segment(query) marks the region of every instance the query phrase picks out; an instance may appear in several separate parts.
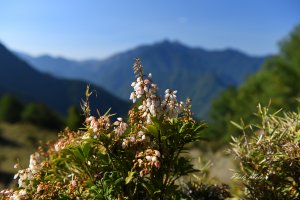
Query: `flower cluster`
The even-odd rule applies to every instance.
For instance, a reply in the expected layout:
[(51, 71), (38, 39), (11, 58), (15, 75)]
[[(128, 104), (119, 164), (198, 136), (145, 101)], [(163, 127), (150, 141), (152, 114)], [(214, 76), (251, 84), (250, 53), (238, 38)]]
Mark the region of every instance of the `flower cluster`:
[(117, 121), (114, 122), (115, 127), (116, 126), (114, 130), (114, 133), (115, 131), (117, 137), (119, 137), (123, 135), (123, 134), (126, 130), (128, 126), (127, 123), (126, 124), (123, 120), (123, 118), (119, 118), (121, 117), (117, 118)]
[(11, 191), (13, 190), (8, 191), (8, 190), (2, 192), (1, 190), (0, 195), (9, 196), (10, 196), (10, 199), (15, 200), (28, 199), (28, 196), (25, 189), (22, 189), (18, 191)]
[(0, 191), (0, 196), (5, 196), (13, 194), (13, 190), (11, 189), (12, 190), (5, 189)]
[(129, 136), (128, 136), (124, 138), (123, 137), (122, 148), (124, 149), (129, 146), (131, 145), (129, 144), (134, 145), (140, 143), (146, 140), (146, 136), (144, 132), (142, 131), (137, 132), (139, 133)]
[(176, 98), (177, 98), (176, 93), (177, 95), (177, 90), (171, 91), (173, 90), (167, 89), (165, 92), (165, 98), (162, 102), (161, 105), (163, 112), (164, 110), (164, 115), (168, 118), (174, 118), (178, 117), (178, 116), (184, 109), (184, 103), (182, 102), (178, 102)]
[(159, 106), (160, 104), (160, 100), (157, 95), (157, 85), (151, 82), (152, 75), (150, 74), (149, 74), (147, 79), (142, 80), (144, 79), (142, 77), (138, 77), (136, 81), (131, 84), (131, 85), (134, 89), (130, 96), (130, 100), (132, 100), (134, 104), (135, 103), (137, 99), (142, 98), (140, 97), (145, 97), (145, 99), (142, 103), (138, 108), (141, 112), (142, 113), (142, 117), (145, 118), (147, 123), (150, 124), (151, 122), (151, 116), (156, 116), (160, 114)]
[[(69, 133), (65, 135), (65, 134), (60, 135), (59, 133), (59, 135), (60, 139), (53, 145), (54, 149), (55, 152), (58, 153), (62, 150), (66, 148), (68, 145), (73, 144), (77, 144), (80, 142), (75, 139), (82, 135), (79, 134), (81, 133), (75, 132), (70, 132), (70, 130), (69, 129), (65, 129), (66, 133), (67, 132)], [(84, 137), (83, 135), (82, 137)]]
[(135, 160), (133, 160), (134, 164), (133, 169), (137, 168), (138, 166), (141, 170), (140, 171), (140, 176), (142, 177), (150, 173), (151, 173), (152, 167), (154, 167), (158, 169), (160, 168), (160, 162), (159, 160), (161, 156), (160, 152), (158, 150), (148, 149), (146, 151), (138, 152), (137, 153), (135, 157)]
[(30, 158), (29, 167), (25, 169), (19, 170), (17, 174), (14, 176), (14, 180), (15, 179), (19, 177), (18, 183), (19, 187), (25, 188), (29, 185), (33, 183), (32, 182), (34, 175), (38, 173), (40, 170), (40, 165), (39, 165), (41, 161), (40, 153), (38, 152), (36, 152), (30, 156)]
[[(39, 152), (35, 152), (30, 156), (29, 167), (24, 169), (18, 170), (18, 173), (14, 176), (14, 180), (18, 178), (18, 184), (19, 188), (23, 188), (22, 189), (14, 191), (10, 190), (4, 190), (0, 192), (0, 194), (6, 196), (10, 196), (10, 199), (16, 200), (23, 199), (28, 199), (27, 193), (26, 190), (33, 186), (33, 182), (35, 175), (39, 173), (41, 168), (41, 156)], [(17, 165), (16, 163), (15, 168), (19, 167), (18, 163)]]
[(111, 124), (110, 125), (110, 121), (109, 117), (105, 116), (100, 116), (99, 119), (97, 119), (93, 116), (90, 116), (90, 117), (86, 119), (86, 123), (88, 124), (88, 128), (92, 130), (94, 133), (98, 132), (102, 130), (107, 130), (109, 129)]
[[(142, 104), (138, 108), (141, 113), (141, 117), (144, 118), (147, 124), (151, 124), (152, 122), (151, 117), (165, 117), (166, 119), (170, 119), (178, 117), (183, 111), (190, 110), (190, 108), (182, 102), (178, 102), (176, 97), (177, 91), (175, 90), (173, 91), (169, 89), (166, 89), (164, 99), (158, 96), (157, 91), (158, 88), (156, 84), (152, 82), (152, 76), (150, 73), (147, 78), (143, 80), (143, 76), (139, 76), (136, 81), (132, 82), (131, 86), (132, 86), (134, 90), (131, 94), (129, 99), (135, 103), (137, 99), (142, 99)], [(137, 71), (139, 70), (134, 70)]]
[(110, 120), (108, 116), (104, 115), (105, 116), (101, 116), (97, 119), (96, 117), (92, 116), (87, 117), (85, 121), (86, 125), (86, 126), (88, 130), (82, 137), (83, 140), (87, 139), (93, 137), (91, 138), (97, 139), (101, 133), (101, 132), (110, 130), (111, 126), (111, 124)]

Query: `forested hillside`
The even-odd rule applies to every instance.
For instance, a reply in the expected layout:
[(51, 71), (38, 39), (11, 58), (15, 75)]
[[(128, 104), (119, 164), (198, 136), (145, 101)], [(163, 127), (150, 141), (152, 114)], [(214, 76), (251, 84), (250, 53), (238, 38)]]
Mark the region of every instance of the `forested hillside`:
[(271, 103), (270, 109), (274, 111), (282, 108), (285, 110), (295, 110), (299, 107), (300, 87), (299, 81), (300, 79), (300, 26), (297, 26), (280, 44), (280, 51), (278, 55), (275, 55), (265, 61), (261, 70), (256, 74), (248, 78), (246, 82), (239, 87), (232, 87), (228, 89), (219, 97), (214, 101), (210, 116), (212, 122), (210, 130), (210, 133), (213, 138), (223, 138), (225, 142), (229, 140), (231, 135), (236, 135), (240, 132), (229, 122), (234, 121), (239, 123), (241, 118), (246, 121), (250, 121), (256, 119), (253, 113), (256, 111), (256, 106), (260, 103), (266, 106)]

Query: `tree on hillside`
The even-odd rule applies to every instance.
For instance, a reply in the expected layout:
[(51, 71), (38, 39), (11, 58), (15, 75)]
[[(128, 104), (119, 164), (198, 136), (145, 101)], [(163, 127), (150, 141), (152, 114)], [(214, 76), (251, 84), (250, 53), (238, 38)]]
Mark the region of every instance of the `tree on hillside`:
[(38, 126), (50, 129), (53, 129), (57, 130), (63, 127), (63, 122), (61, 118), (57, 114), (52, 111), (46, 106), (42, 104), (41, 104), (32, 103), (27, 105), (22, 113), (22, 119), (24, 122), (28, 122)]
[(297, 26), (280, 44), (280, 53), (266, 60), (261, 70), (256, 74), (248, 78), (246, 82), (237, 89), (229, 89), (222, 94), (213, 104), (210, 114), (212, 122), (212, 127), (210, 130), (210, 135), (214, 138), (218, 138), (223, 137), (223, 141), (228, 141), (231, 135), (235, 135), (239, 132), (230, 124), (230, 121), (240, 122), (240, 118), (250, 121), (254, 119), (253, 113), (256, 111), (256, 105), (260, 103), (267, 106), (270, 101), (272, 111), (282, 108), (289, 110), (295, 110), (298, 105), (296, 99), (300, 97), (300, 26)]
[(20, 120), (20, 118), (23, 107), (22, 103), (19, 101), (14, 97), (10, 95), (4, 95), (0, 100), (0, 121), (6, 121), (4, 122), (14, 123)]
[(68, 111), (68, 115), (67, 119), (66, 124), (71, 130), (76, 130), (81, 127), (82, 127), (82, 122), (83, 124), (84, 118), (82, 114), (81, 116), (79, 109), (75, 106), (71, 106)]

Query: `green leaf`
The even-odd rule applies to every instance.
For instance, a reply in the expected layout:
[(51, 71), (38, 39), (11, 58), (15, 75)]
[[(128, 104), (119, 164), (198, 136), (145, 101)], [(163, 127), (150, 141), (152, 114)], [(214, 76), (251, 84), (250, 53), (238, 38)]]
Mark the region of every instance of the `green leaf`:
[(85, 143), (82, 148), (83, 155), (86, 159), (87, 158), (90, 152), (91, 148), (91, 144), (87, 143)]
[(103, 116), (107, 116), (111, 110), (111, 108), (109, 108), (105, 113)]
[(230, 121), (231, 125), (232, 124), (241, 130), (244, 130), (244, 128), (240, 125), (233, 121)]
[(158, 190), (154, 192), (154, 196), (156, 194), (160, 194), (161, 192), (161, 190)]
[(129, 170), (128, 175), (125, 180), (126, 185), (127, 184), (131, 182), (131, 181), (134, 177), (135, 172), (130, 171)]
[(198, 132), (204, 129), (205, 127), (206, 129), (206, 124), (203, 124), (203, 123), (199, 125), (194, 129), (194, 132)]
[(98, 187), (95, 185), (94, 185), (89, 189), (96, 191), (98, 190)]
[(179, 131), (179, 133), (182, 133), (185, 129), (188, 124), (189, 123), (184, 123), (181, 127)]
[(158, 131), (159, 131), (155, 125), (149, 125), (146, 127), (150, 134), (154, 136), (156, 139), (158, 136)]
[(76, 148), (72, 150), (72, 152), (75, 157), (76, 158), (80, 160), (80, 161), (84, 161), (85, 159), (85, 158), (81, 149), (80, 148)]
[(121, 178), (117, 179), (114, 183), (114, 185), (118, 185), (121, 181), (122, 183), (123, 178)]

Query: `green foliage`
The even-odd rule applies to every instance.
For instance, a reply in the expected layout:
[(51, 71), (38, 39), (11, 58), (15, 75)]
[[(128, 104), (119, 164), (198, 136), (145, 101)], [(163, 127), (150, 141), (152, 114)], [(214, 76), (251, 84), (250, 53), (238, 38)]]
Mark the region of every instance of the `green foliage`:
[(50, 110), (50, 109), (46, 106), (42, 104), (33, 103), (26, 105), (26, 106), (23, 111), (21, 116), (22, 120), (22, 121), (31, 123), (41, 127), (49, 128), (50, 129), (59, 129), (63, 126), (63, 122), (57, 114)]
[(72, 106), (71, 106), (68, 111), (68, 114), (66, 122), (67, 127), (68, 127), (72, 130), (76, 130), (82, 126), (82, 122), (84, 121), (84, 117), (82, 116), (77, 108), (78, 107)]
[(286, 113), (282, 113), (283, 117), (278, 116), (279, 113), (269, 114), (268, 109), (259, 107), (257, 115), (260, 122), (259, 124), (241, 125), (243, 128), (243, 136), (240, 138), (233, 138), (232, 151), (240, 162), (241, 172), (235, 175), (245, 186), (245, 199), (299, 199), (300, 195), (299, 185), (300, 183), (300, 162), (299, 164), (300, 154), (299, 142), (300, 124), (300, 113), (290, 112)]
[(256, 74), (252, 76), (238, 89), (231, 88), (226, 91), (213, 103), (213, 107), (211, 113), (212, 127), (210, 131), (212, 138), (223, 138), (223, 142), (229, 141), (231, 135), (237, 135), (238, 133), (236, 129), (230, 124), (230, 120), (234, 121), (238, 121), (242, 118), (247, 121), (254, 120), (255, 105), (259, 103), (266, 105), (271, 101), (273, 111), (283, 108), (289, 110), (296, 110), (296, 99), (300, 97), (300, 84), (298, 84), (300, 79), (300, 60), (299, 56), (300, 48), (300, 26), (297, 26), (286, 39), (282, 41), (279, 54), (271, 57), (265, 62), (262, 69)]
[(22, 103), (17, 100), (17, 99), (10, 95), (3, 95), (1, 99), (0, 100), (0, 121), (6, 121), (4, 122), (14, 123), (19, 121), (21, 117), (21, 114), (23, 107)]
[(231, 197), (231, 196), (228, 185), (222, 184), (224, 185), (209, 185), (201, 183), (193, 183), (195, 184), (189, 183), (185, 192), (184, 192), (186, 196), (185, 197), (186, 199), (197, 200), (223, 200)]

